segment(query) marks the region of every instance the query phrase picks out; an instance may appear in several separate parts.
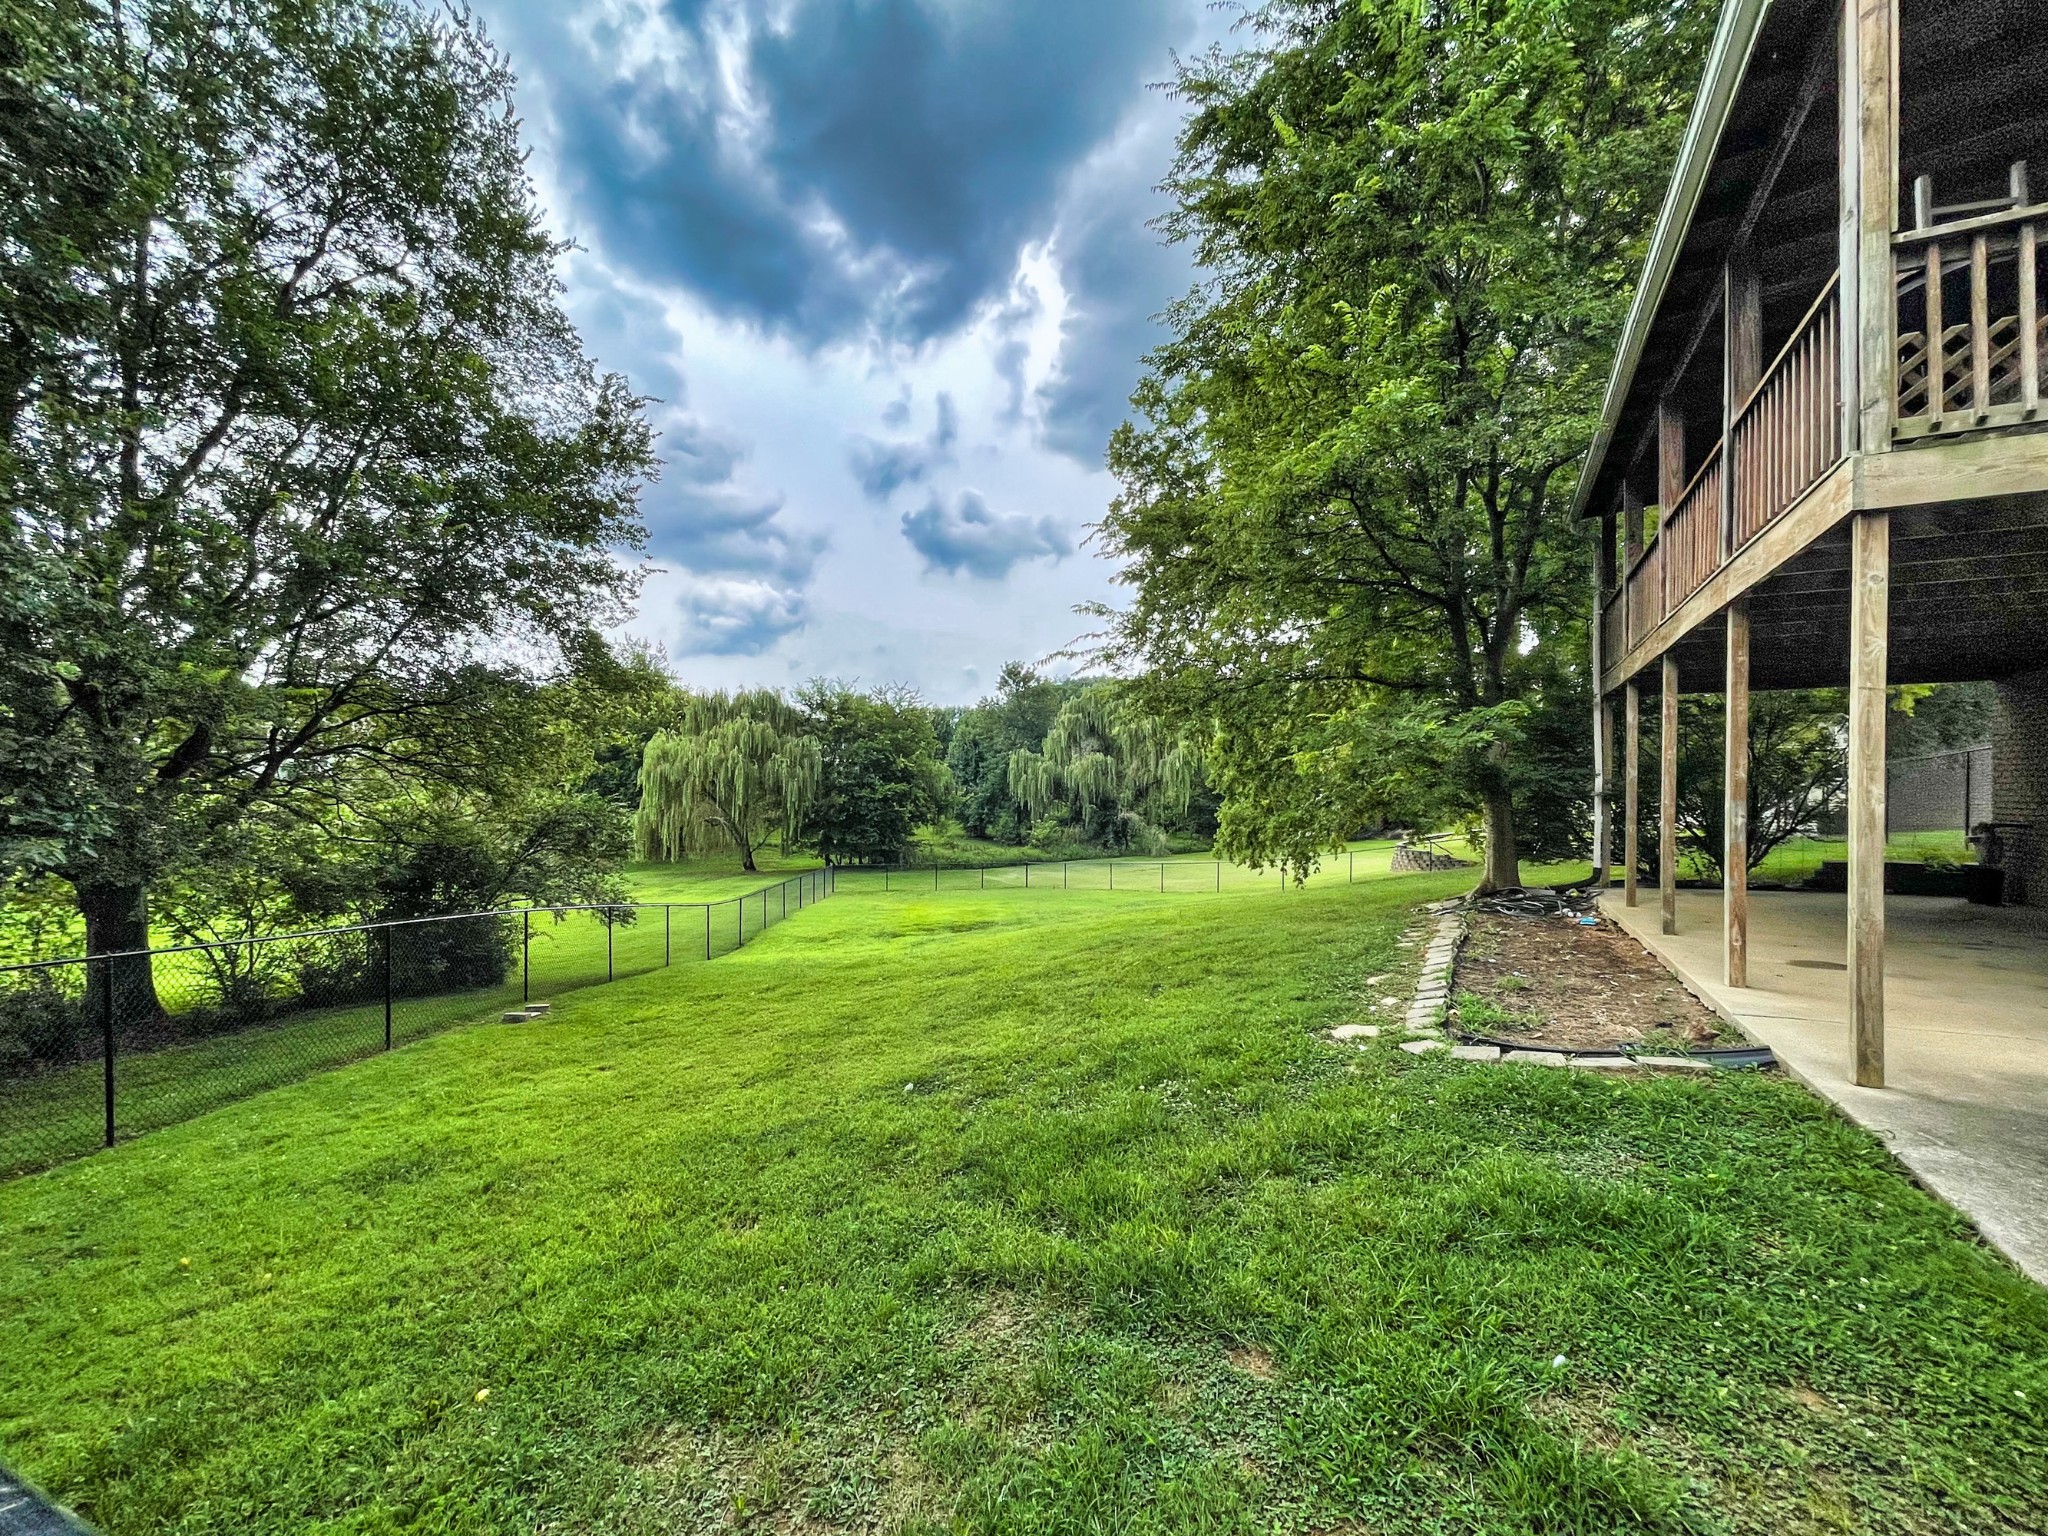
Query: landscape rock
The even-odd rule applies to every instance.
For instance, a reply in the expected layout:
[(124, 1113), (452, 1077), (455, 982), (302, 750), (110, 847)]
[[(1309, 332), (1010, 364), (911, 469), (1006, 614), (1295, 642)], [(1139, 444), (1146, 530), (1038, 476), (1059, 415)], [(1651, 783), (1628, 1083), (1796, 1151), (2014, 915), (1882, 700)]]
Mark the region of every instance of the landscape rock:
[(1515, 1050), (1504, 1053), (1500, 1060), (1507, 1063), (1559, 1067), (1567, 1065), (1570, 1058), (1562, 1052), (1530, 1050)]
[(1464, 1061), (1493, 1063), (1501, 1060), (1502, 1052), (1499, 1047), (1488, 1045), (1459, 1045), (1451, 1049), (1451, 1058)]
[(1400, 1049), (1409, 1053), (1419, 1055), (1447, 1048), (1447, 1042), (1441, 1039), (1415, 1039), (1401, 1042)]
[(1380, 1033), (1380, 1026), (1367, 1024), (1348, 1024), (1335, 1027), (1329, 1033), (1332, 1040), (1343, 1041), (1364, 1038), (1376, 1038)]

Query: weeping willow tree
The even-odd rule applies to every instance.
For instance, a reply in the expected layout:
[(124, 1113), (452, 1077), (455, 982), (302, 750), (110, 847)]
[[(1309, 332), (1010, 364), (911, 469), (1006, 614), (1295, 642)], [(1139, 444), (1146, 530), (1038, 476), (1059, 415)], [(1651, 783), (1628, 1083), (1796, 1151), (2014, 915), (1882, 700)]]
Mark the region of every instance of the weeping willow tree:
[(642, 859), (672, 860), (690, 854), (737, 850), (745, 871), (756, 871), (755, 852), (773, 838), (792, 839), (819, 790), (822, 757), (800, 711), (772, 689), (728, 693), (716, 692), (689, 696), (676, 727), (657, 732), (644, 751), (639, 777), (641, 800), (634, 822), (636, 851)]
[(1010, 790), (1036, 820), (1050, 820), (1073, 829), (1082, 841), (1114, 848), (1160, 849), (1165, 844), (1159, 822), (1187, 811), (1199, 774), (1199, 757), (1184, 737), (1170, 732), (1132, 705), (1127, 695), (1113, 684), (1101, 684), (1073, 696), (1057, 714), (1040, 751), (1018, 750), (1009, 759)]

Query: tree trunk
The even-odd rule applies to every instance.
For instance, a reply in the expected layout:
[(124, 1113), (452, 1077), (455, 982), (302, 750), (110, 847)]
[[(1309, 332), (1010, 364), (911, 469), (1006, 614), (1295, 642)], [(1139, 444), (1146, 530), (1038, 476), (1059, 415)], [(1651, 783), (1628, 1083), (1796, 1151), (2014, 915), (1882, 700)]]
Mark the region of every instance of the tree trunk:
[(743, 839), (740, 844), (743, 870), (749, 873), (758, 873), (753, 848)]
[[(138, 883), (84, 883), (76, 885), (77, 905), (86, 922), (87, 954), (117, 954), (150, 948), (150, 939), (145, 888)], [(90, 1013), (96, 1024), (103, 1022), (103, 1010), (110, 999), (116, 1030), (155, 1023), (164, 1013), (155, 988), (151, 960), (147, 955), (129, 955), (91, 968)]]
[(1505, 786), (1488, 786), (1483, 792), (1483, 811), (1484, 869), (1478, 892), (1482, 895), (1521, 885), (1519, 858), (1511, 795)]

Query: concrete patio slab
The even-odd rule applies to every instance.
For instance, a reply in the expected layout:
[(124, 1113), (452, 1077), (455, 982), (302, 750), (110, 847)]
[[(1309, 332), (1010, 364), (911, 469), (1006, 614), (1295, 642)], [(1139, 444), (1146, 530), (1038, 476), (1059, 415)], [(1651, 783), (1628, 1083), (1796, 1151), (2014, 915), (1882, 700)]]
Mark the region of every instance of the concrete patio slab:
[(1654, 890), (1633, 910), (1614, 891), (1602, 896), (1601, 909), (1657, 955), (1709, 1007), (1775, 1054), (1785, 1069), (1881, 1138), (1923, 1183), (1970, 1218), (1982, 1234), (2035, 1280), (2048, 1285), (2048, 910), (1980, 907), (1934, 898), (1886, 897), (1886, 1088), (1866, 1090), (1852, 1083), (1847, 1008), (1845, 897), (1822, 892), (1752, 892), (1748, 989), (1725, 986), (1720, 892), (1680, 890), (1677, 935), (1663, 935)]

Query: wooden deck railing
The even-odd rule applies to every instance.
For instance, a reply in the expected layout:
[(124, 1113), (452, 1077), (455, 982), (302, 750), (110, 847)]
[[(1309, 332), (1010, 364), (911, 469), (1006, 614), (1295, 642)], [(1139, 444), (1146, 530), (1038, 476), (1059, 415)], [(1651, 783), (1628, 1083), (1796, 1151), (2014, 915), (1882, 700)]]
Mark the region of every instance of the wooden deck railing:
[(1840, 457), (1840, 314), (1838, 277), (1832, 276), (1750, 396), (1735, 410), (1731, 431), (1733, 467), (1729, 553), (1746, 543), (1819, 481)]
[(1628, 571), (1620, 595), (1602, 612), (1604, 656), (1617, 662), (1713, 577), (1735, 552), (1793, 506), (1837, 464), (1842, 456), (1840, 376), (1841, 321), (1838, 279), (1830, 278), (1750, 395), (1734, 410), (1729, 438), (1714, 445), (1674, 504), (1658, 518), (1658, 535)]
[(2041, 233), (2048, 224), (2048, 204), (2034, 204), (1901, 233), (1893, 237), (1899, 337), (1894, 435), (1904, 438), (1964, 431), (2037, 419), (2039, 414), (2048, 337), (2039, 300), (2037, 259)]
[(1638, 557), (1627, 574), (1624, 592), (1627, 610), (1628, 643), (1631, 648), (1645, 639), (1665, 615), (1663, 595), (1663, 543), (1661, 539), (1650, 544)]
[(1601, 632), (1601, 654), (1604, 665), (1612, 665), (1624, 655), (1628, 647), (1625, 595), (1618, 589), (1606, 599), (1600, 614)]
[(1662, 515), (1658, 546), (1666, 550), (1663, 567), (1663, 616), (1667, 616), (1708, 580), (1722, 561), (1721, 520), (1723, 456), (1720, 443), (1715, 445), (1675, 504)]

